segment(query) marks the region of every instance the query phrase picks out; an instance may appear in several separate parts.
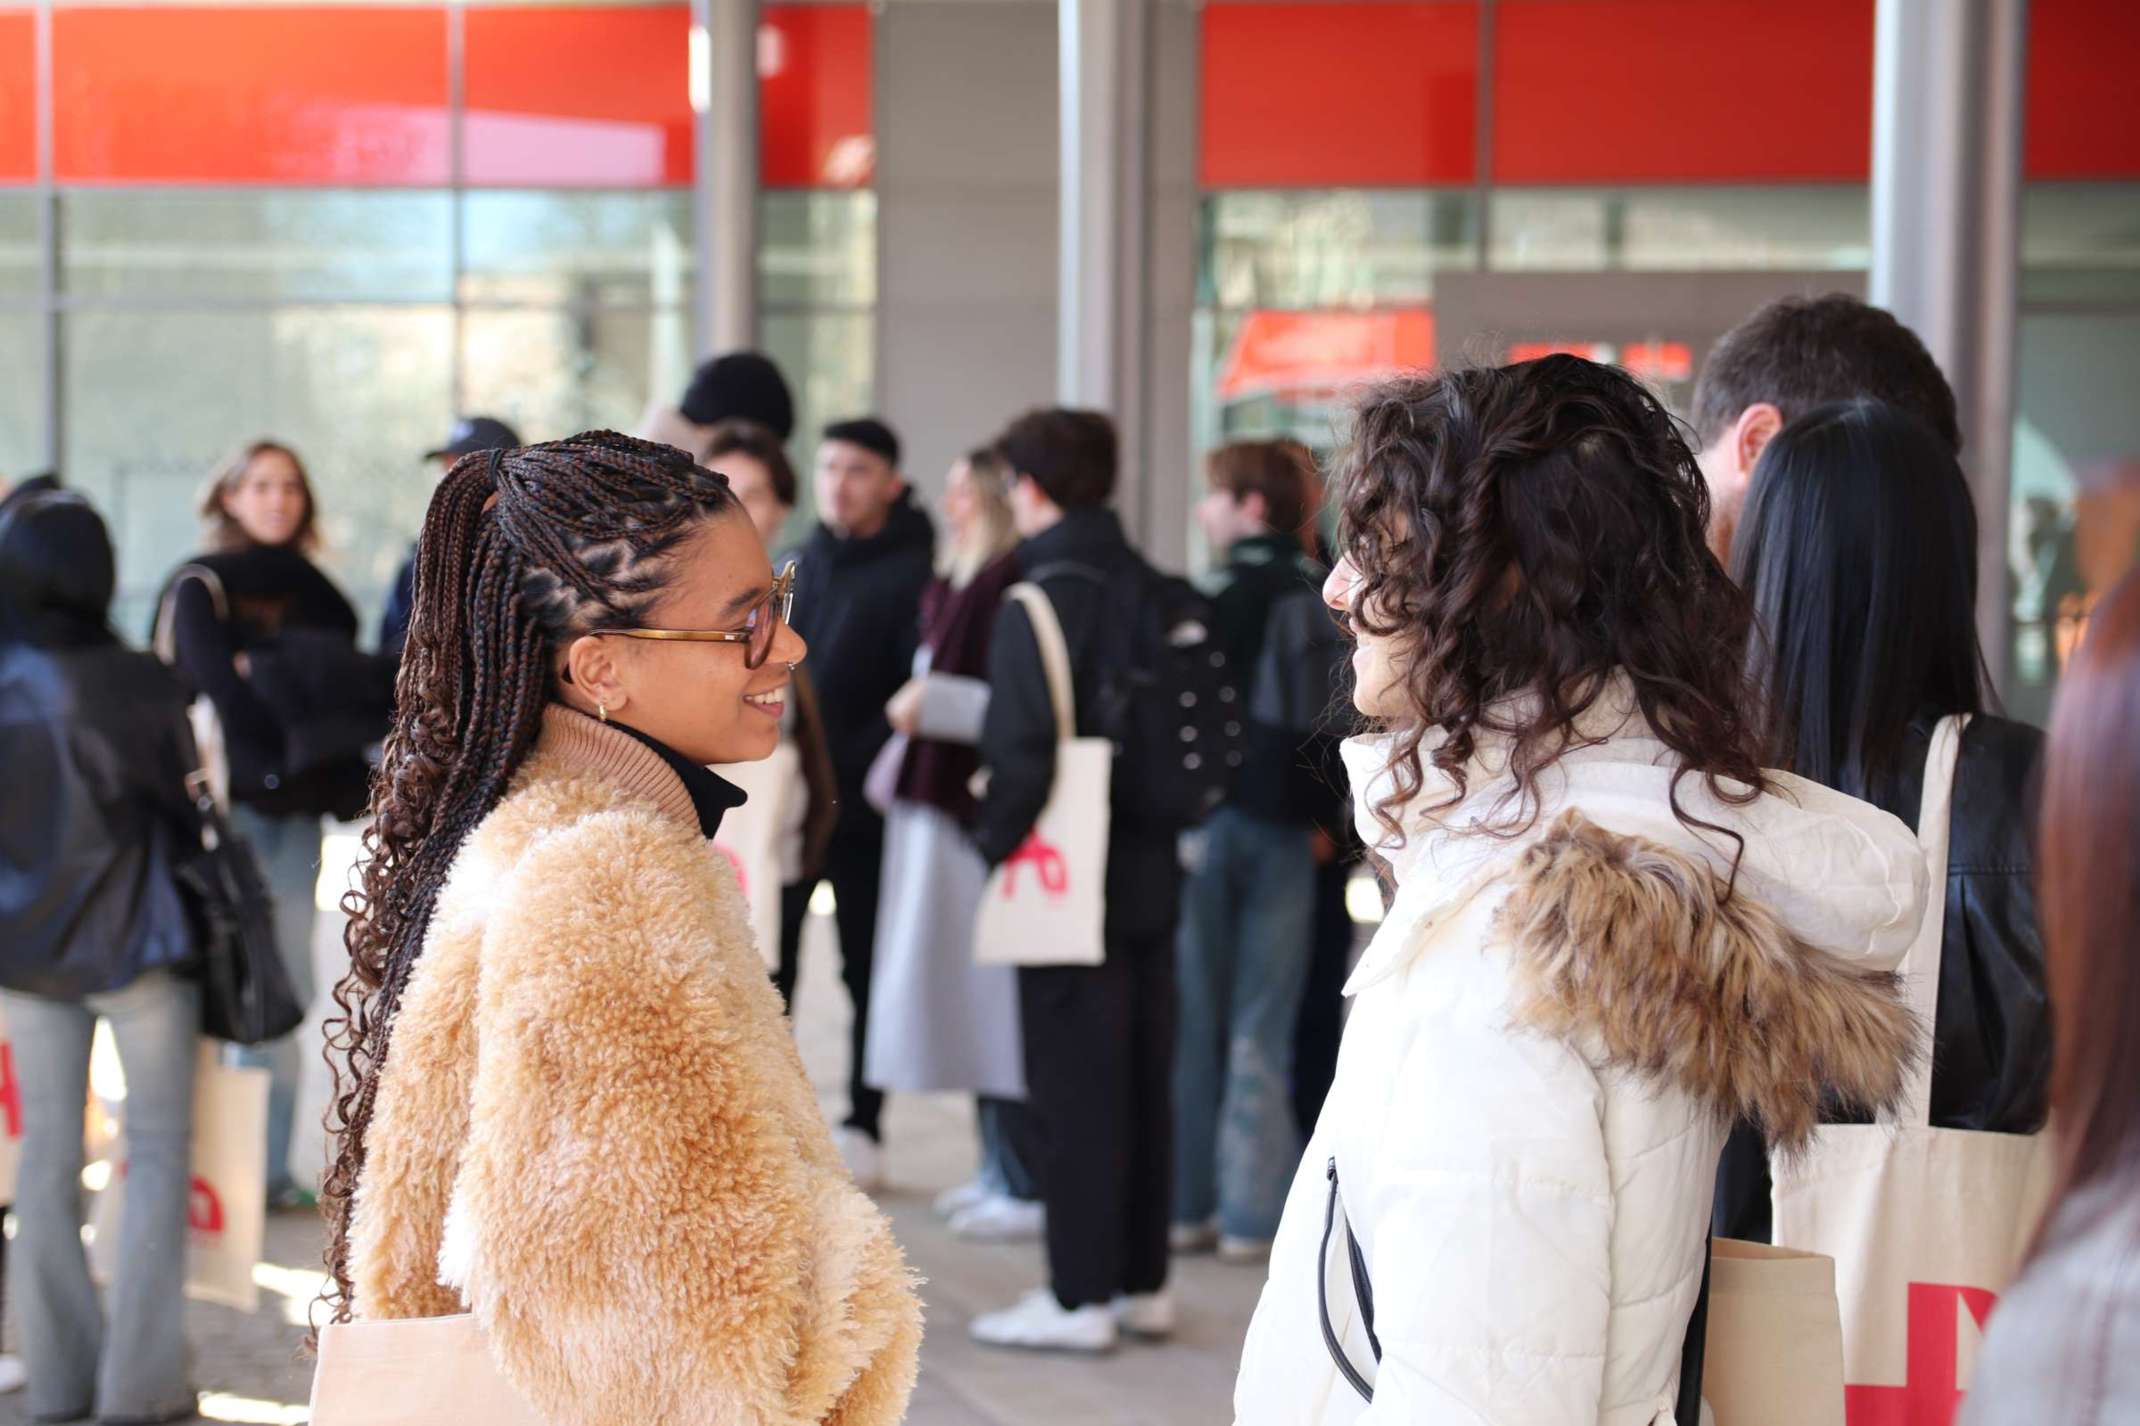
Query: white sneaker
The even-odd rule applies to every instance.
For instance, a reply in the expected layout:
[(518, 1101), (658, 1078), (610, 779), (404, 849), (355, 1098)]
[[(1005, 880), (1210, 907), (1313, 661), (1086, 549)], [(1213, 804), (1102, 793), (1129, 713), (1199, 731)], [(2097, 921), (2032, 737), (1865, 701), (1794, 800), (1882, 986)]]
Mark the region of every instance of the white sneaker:
[(1219, 1236), (1216, 1222), (1211, 1219), (1201, 1222), (1172, 1224), (1169, 1233), (1169, 1243), (1172, 1254), (1188, 1256), (1210, 1253), (1217, 1247)]
[(972, 1241), (1001, 1243), (1037, 1240), (1044, 1233), (1046, 1218), (1044, 1205), (1036, 1201), (1020, 1200), (1007, 1195), (991, 1193), (981, 1201), (954, 1215), (950, 1222), (950, 1230), (958, 1237)]
[(1141, 1338), (1158, 1339), (1171, 1336), (1177, 1324), (1176, 1304), (1170, 1293), (1163, 1290), (1155, 1293), (1118, 1296), (1109, 1306), (1122, 1331)]
[(874, 1193), (882, 1189), (885, 1183), (881, 1147), (878, 1141), (857, 1129), (844, 1127), (837, 1131), (835, 1139), (840, 1156), (856, 1186), (866, 1193)]
[(21, 1390), (26, 1385), (26, 1370), (20, 1358), (12, 1355), (0, 1355), (0, 1396)]
[(1273, 1244), (1271, 1239), (1255, 1239), (1223, 1235), (1217, 1241), (1216, 1250), (1218, 1258), (1225, 1263), (1239, 1265), (1250, 1265), (1267, 1261), (1270, 1255)]
[(1030, 1292), (1013, 1307), (974, 1319), (970, 1329), (973, 1339), (985, 1345), (1007, 1348), (1100, 1354), (1114, 1350), (1118, 1340), (1118, 1324), (1110, 1307), (1095, 1304), (1073, 1309), (1063, 1309), (1051, 1289), (1043, 1288)]
[(977, 1178), (968, 1182), (943, 1191), (932, 1202), (933, 1211), (939, 1218), (950, 1219), (994, 1195), (995, 1190), (981, 1180)]

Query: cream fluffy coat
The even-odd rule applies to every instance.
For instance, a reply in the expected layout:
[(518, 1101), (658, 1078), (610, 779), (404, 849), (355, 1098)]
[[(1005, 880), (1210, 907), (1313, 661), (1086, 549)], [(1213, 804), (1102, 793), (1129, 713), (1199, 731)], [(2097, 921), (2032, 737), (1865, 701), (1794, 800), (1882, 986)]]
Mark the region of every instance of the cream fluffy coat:
[(579, 715), (553, 707), (535, 754), (456, 858), (397, 1018), (373, 1118), (351, 1235), (355, 1309), (361, 1319), (476, 1313), (503, 1373), (547, 1419), (561, 1425), (884, 1426), (902, 1419), (916, 1374), (922, 1316), (912, 1280), (884, 1218), (844, 1173), (751, 936), (732, 871), (701, 837), (679, 779), (640, 743)]
[[(1382, 848), (1398, 880), (1394, 906), (1347, 987), (1354, 999), (1335, 1083), (1288, 1202), (1244, 1355), (1234, 1409), (1241, 1426), (1635, 1426), (1670, 1421), (1685, 1329), (1701, 1281), (1715, 1165), (1731, 1118), (1755, 1117), (1787, 1151), (1816, 1124), (1824, 1090), (1868, 1106), (1899, 1094), (1912, 1028), (1888, 972), (1909, 945), (1922, 911), (1927, 871), (1910, 830), (1878, 810), (1792, 777), (1748, 805), (1715, 799), (1697, 777), (1678, 784), (1687, 810), (1745, 840), (1731, 894), (1734, 842), (1690, 829), (1671, 812), (1672, 755), (1616, 697), (1579, 729), (1584, 740), (1544, 777), (1534, 829), (1515, 839), (1491, 834), (1509, 787), (1498, 747), (1484, 747), (1461, 805), (1410, 817), (1400, 846), (1365, 811), (1386, 788), (1385, 747), (1371, 740), (1348, 746), (1365, 837)], [(1344, 1207), (1369, 1263), (1382, 1359), (1376, 1363), (1344, 1264), (1343, 1235), (1322, 1253), (1329, 1162), (1338, 1165)], [(1328, 1284), (1334, 1332), (1376, 1391), (1371, 1407), (1342, 1380), (1321, 1337), (1318, 1281)], [(1437, 781), (1414, 806), (1432, 806), (1448, 789)]]

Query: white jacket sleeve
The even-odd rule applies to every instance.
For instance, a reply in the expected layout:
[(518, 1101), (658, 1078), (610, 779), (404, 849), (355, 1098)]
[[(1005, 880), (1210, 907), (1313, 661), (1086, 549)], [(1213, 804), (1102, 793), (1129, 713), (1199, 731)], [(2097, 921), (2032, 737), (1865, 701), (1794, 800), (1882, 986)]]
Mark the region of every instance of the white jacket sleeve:
[(1375, 1179), (1361, 1195), (1347, 1185), (1345, 1199), (1369, 1263), (1382, 1353), (1372, 1406), (1360, 1419), (1363, 1426), (1588, 1426), (1598, 1420), (1610, 1313), (1610, 1249), (1614, 1204), (1603, 1136), (1604, 1097), (1593, 1070), (1570, 1045), (1543, 1036), (1458, 1026), (1415, 1044), (1383, 1138)]

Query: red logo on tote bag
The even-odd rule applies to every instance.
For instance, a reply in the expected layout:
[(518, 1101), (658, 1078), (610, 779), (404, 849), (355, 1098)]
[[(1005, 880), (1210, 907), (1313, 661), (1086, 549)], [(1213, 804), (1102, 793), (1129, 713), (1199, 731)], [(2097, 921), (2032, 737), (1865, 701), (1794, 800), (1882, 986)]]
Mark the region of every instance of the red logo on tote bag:
[(1957, 1386), (1961, 1329), (1958, 1309), (1966, 1307), (1980, 1331), (1987, 1324), (1997, 1297), (1988, 1290), (1957, 1285), (1910, 1283), (1907, 1302), (1907, 1372), (1904, 1386), (1845, 1385), (1847, 1426), (1949, 1426), (1965, 1394)]
[(1060, 899), (1067, 894), (1069, 882), (1067, 863), (1059, 848), (1041, 840), (1037, 832), (1032, 833), (1013, 855), (1004, 862), (1003, 896), (1007, 899), (1015, 897), (1020, 865), (1030, 864), (1034, 867), (1042, 891), (1051, 899)]

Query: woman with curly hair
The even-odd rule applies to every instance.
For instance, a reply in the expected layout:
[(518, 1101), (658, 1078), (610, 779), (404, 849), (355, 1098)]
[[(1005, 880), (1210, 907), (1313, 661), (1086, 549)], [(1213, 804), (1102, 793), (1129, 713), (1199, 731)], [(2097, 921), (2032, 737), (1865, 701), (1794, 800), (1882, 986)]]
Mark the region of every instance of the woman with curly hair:
[(1324, 592), (1354, 635), (1355, 705), (1374, 730), (1346, 746), (1361, 833), (1395, 878), (1395, 903), (1346, 988), (1353, 1001), (1334, 1084), (1289, 1198), (1238, 1382), (1237, 1420), (1262, 1426), (1347, 1422), (1649, 1426), (1674, 1420), (1683, 1347), (1706, 1265), (1710, 1195), (1728, 1124), (1743, 1116), (1788, 1150), (1811, 1135), (1825, 1096), (1876, 1107), (1898, 1094), (1911, 1027), (1890, 975), (1919, 924), (1927, 874), (1909, 829), (1862, 802), (1761, 766), (1759, 710), (1744, 672), (1753, 612), (1704, 545), (1709, 499), (1691, 451), (1656, 398), (1620, 370), (1563, 356), (1395, 382), (1367, 395), (1341, 475), (1344, 554)]
[(419, 545), (415, 604), (360, 887), (349, 899), (351, 973), (337, 993), (336, 1157), (325, 1188), (336, 1320), (475, 1314), (502, 1375), (548, 1421), (565, 1426), (731, 1422), (887, 1426), (901, 1418), (914, 1380), (921, 1319), (912, 1284), (885, 1220), (845, 1176), (751, 938), (735, 876), (709, 840), (740, 794), (706, 767), (765, 758), (775, 747), (791, 674), (806, 648), (786, 622), (789, 591), (725, 480), (673, 449), (605, 432), (462, 459), (436, 492)]

